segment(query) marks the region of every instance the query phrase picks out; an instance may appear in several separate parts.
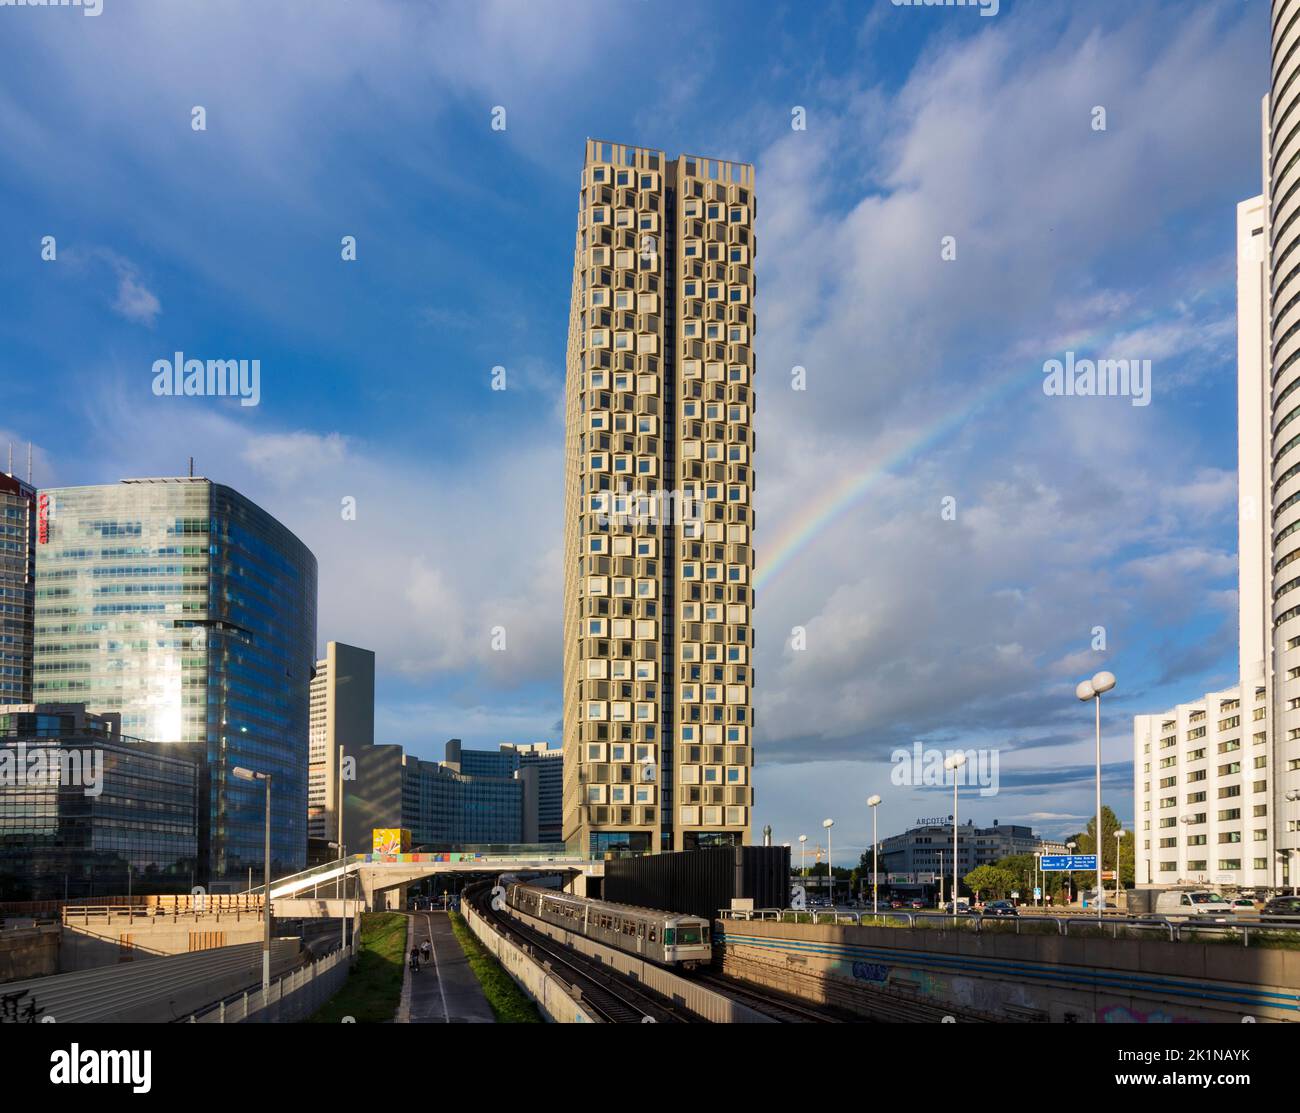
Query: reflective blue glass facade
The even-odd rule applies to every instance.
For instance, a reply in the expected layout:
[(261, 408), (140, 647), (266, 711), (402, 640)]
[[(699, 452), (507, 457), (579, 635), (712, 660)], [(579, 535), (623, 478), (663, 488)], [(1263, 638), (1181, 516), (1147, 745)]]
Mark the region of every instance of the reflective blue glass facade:
[(36, 492), (32, 487), (8, 473), (0, 473), (0, 703), (25, 703), (31, 700), (32, 670), (32, 640), (36, 533), (37, 527)]
[(8, 774), (0, 780), (0, 900), (55, 900), (136, 894), (189, 892), (198, 875), (198, 806), (203, 779), (201, 754), (178, 745), (160, 745), (121, 736), (113, 724), (75, 710), (44, 707), (27, 710), (0, 707), (0, 767)]
[(240, 493), (205, 479), (181, 477), (48, 490), (47, 534), (37, 546), (34, 697), (39, 700), (84, 702), (93, 712), (119, 712), (123, 734), (199, 746), (206, 755), (207, 807), (201, 810), (199, 856), (207, 875), (199, 882), (218, 888), (246, 885), (249, 867), (261, 874), (265, 791), (260, 783), (238, 780), (230, 771), (240, 765), (272, 774), (272, 872), (300, 869), (306, 860), (309, 688), (315, 658), (317, 570), (315, 557), (290, 531)]

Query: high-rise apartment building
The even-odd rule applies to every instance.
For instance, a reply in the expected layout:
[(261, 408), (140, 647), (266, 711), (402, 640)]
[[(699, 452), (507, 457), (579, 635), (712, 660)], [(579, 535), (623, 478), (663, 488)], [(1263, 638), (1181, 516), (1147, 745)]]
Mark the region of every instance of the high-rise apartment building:
[(205, 807), (200, 811), (199, 882), (217, 890), (246, 885), (250, 866), (260, 873), (263, 861), (264, 789), (260, 782), (240, 780), (231, 772), (239, 765), (272, 774), (272, 872), (283, 875), (306, 862), (309, 687), (315, 658), (317, 567), (315, 557), (288, 529), (236, 491), (201, 477), (126, 480), (118, 484), (41, 490), (45, 518), (38, 528), (34, 688), (37, 701), (82, 702), (93, 712), (120, 714), (122, 733), (160, 743), (194, 743), (205, 756)]
[(1300, 0), (1273, 0), (1271, 93), (1262, 103), (1264, 193), (1237, 206), (1239, 516), (1239, 685), (1159, 714), (1134, 717), (1138, 884), (1205, 883), (1273, 888), (1300, 882)]
[(567, 355), (564, 640), (564, 838), (588, 852), (647, 853), (746, 841), (752, 807), (754, 334), (754, 173), (751, 165), (690, 156), (668, 160), (662, 151), (589, 140), (581, 176)]
[(9, 473), (0, 473), (0, 703), (25, 703), (31, 701), (33, 654), (33, 619), (36, 545), (38, 525), (37, 494), (31, 486)]
[(1275, 852), (1288, 863), (1293, 885), (1300, 881), (1300, 420), (1300, 256), (1300, 0), (1274, 0), (1271, 17), (1271, 85), (1265, 108), (1264, 210), (1267, 217), (1268, 260), (1265, 272), (1268, 310), (1264, 318), (1271, 417), (1269, 543), (1272, 666), (1270, 672), (1272, 748), (1270, 799)]
[(375, 654), (371, 651), (332, 641), (327, 644), (325, 657), (316, 662), (315, 674), (310, 685), (308, 797), (308, 834), (311, 839), (337, 841), (340, 835), (338, 814), (341, 784), (340, 745), (353, 750), (373, 745), (374, 729)]

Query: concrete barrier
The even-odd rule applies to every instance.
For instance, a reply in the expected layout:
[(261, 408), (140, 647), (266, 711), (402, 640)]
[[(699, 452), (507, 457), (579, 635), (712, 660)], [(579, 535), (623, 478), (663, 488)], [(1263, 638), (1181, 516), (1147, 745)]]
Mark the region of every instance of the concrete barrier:
[(729, 920), (717, 921), (714, 938), (724, 946), (724, 971), (821, 1003), (831, 1003), (883, 1019), (910, 1019), (902, 1005), (910, 1002), (979, 1020), (1115, 1022), (1240, 1022), (1245, 1016), (1260, 1021), (1300, 1021), (1300, 952), (1229, 944), (1067, 937), (1063, 936)]
[(0, 931), (0, 983), (47, 976), (58, 972), (60, 933), (58, 925), (44, 925), (25, 928), (12, 928)]
[(539, 963), (502, 936), (473, 909), (468, 902), (462, 902), (462, 912), (471, 930), (479, 940), (497, 959), (508, 974), (536, 1003), (547, 1018), (558, 1023), (593, 1023), (599, 1022), (568, 994), (567, 986), (552, 975)]

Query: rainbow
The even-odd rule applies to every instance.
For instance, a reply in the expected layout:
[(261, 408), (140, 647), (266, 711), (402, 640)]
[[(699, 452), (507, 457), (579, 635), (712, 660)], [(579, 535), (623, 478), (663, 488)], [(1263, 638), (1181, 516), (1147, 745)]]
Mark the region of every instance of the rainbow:
[[(1031, 376), (1020, 366), (1001, 376), (996, 377), (970, 400), (943, 416), (900, 449), (856, 472), (850, 472), (806, 504), (780, 532), (774, 545), (762, 551), (754, 581), (755, 591), (772, 583), (812, 541), (850, 511), (884, 477), (906, 466), (920, 454), (960, 428), (990, 404), (1022, 390), (1041, 390), (1041, 364)], [(1062, 349), (1094, 349), (1122, 333), (1129, 333), (1157, 318), (1155, 313), (1139, 314), (1139, 320), (1126, 322), (1121, 329), (1098, 330), (1091, 334), (1068, 337)]]

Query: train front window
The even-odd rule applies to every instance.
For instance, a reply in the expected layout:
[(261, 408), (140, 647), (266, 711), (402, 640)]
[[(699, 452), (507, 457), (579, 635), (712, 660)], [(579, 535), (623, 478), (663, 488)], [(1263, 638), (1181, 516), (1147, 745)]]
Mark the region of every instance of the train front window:
[(683, 926), (677, 929), (678, 935), (678, 943), (683, 946), (696, 945), (701, 944), (701, 937), (700, 928), (696, 926)]

